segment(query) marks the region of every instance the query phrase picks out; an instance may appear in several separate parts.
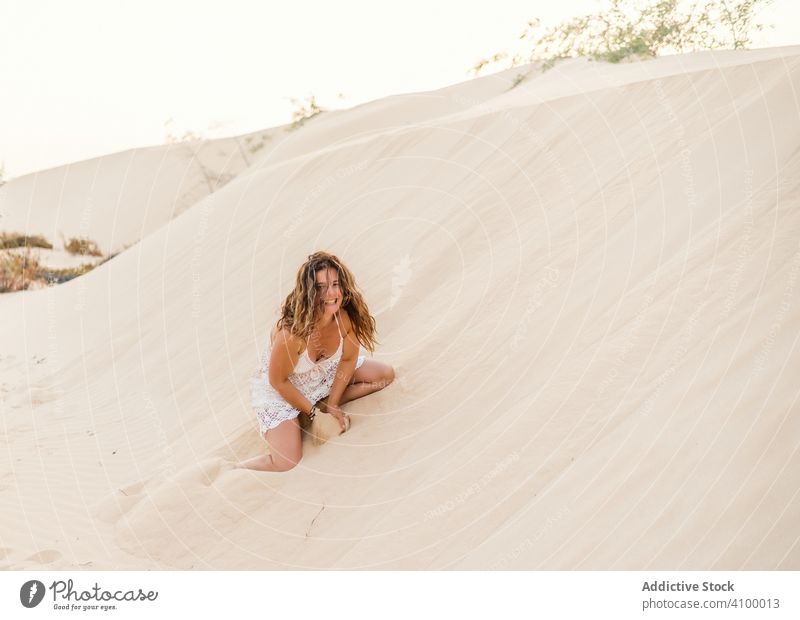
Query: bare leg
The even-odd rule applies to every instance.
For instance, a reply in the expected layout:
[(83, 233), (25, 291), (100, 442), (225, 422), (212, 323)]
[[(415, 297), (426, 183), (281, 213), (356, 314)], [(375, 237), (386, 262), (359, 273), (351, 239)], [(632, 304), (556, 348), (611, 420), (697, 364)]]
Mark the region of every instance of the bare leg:
[[(271, 454), (258, 456), (237, 464), (235, 467), (266, 471), (282, 472), (294, 468), (302, 456), (300, 421), (296, 419), (284, 422), (268, 432), (266, 438), (270, 446)], [(366, 360), (364, 364), (354, 372), (353, 382), (346, 387), (339, 404), (343, 404), (375, 392), (387, 387), (394, 379), (394, 369), (387, 364), (374, 360)], [(327, 396), (317, 402), (327, 404)]]
[[(367, 359), (360, 367), (356, 369), (350, 380), (350, 384), (345, 389), (339, 403), (340, 405), (357, 399), (383, 389), (393, 382), (395, 376), (394, 369), (390, 365), (380, 361)], [(319, 400), (317, 404), (322, 403), (327, 404), (327, 397)]]
[(278, 426), (266, 432), (266, 439), (270, 447), (270, 454), (254, 457), (238, 464), (237, 468), (253, 469), (260, 471), (283, 472), (292, 469), (302, 459), (302, 451), (300, 427), (297, 418), (280, 422)]
[[(365, 396), (380, 390), (386, 387), (387, 383), (385, 382), (359, 382), (348, 385), (343, 394), (339, 404), (341, 405)], [(317, 402), (327, 404), (327, 397), (325, 397)]]
[(275, 464), (273, 463), (271, 454), (258, 456), (242, 462), (235, 465), (235, 468), (250, 469), (261, 471), (283, 471), (276, 468)]

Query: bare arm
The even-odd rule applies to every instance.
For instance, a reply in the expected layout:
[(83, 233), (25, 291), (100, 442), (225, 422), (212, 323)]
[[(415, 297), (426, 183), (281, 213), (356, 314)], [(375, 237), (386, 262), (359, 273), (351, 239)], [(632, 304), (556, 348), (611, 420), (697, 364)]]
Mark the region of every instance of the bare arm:
[(309, 413), (313, 404), (287, 379), (293, 371), (299, 356), (295, 339), (289, 333), (285, 328), (276, 336), (271, 352), (269, 372), (269, 381), (273, 388), (293, 407), (304, 413)]
[(327, 404), (338, 406), (345, 389), (352, 379), (355, 371), (359, 349), (359, 343), (352, 333), (351, 324), (346, 312), (341, 312), (342, 322), (345, 332), (342, 356), (339, 363), (337, 371), (331, 391), (327, 399)]

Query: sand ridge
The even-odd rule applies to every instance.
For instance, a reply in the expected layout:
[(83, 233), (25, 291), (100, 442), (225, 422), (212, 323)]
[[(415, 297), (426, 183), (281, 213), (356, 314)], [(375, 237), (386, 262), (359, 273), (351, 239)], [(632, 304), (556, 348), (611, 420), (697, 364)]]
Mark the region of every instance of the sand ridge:
[[(738, 52), (707, 52), (616, 66), (574, 60), (510, 89), (516, 69), (430, 92), (405, 94), (318, 116), (266, 148), (215, 192), (181, 193), (180, 174), (165, 175), (166, 148), (140, 149), (39, 174), (34, 202), (27, 178), (9, 182), (2, 205), (20, 220), (47, 221), (58, 206), (77, 229), (93, 178), (108, 196), (83, 223), (101, 239), (133, 245), (85, 276), (52, 288), (0, 296), (0, 402), (5, 460), (0, 469), (0, 567), (8, 569), (311, 569), (799, 569), (798, 349), (800, 252), (798, 114), (800, 47)], [(398, 379), (386, 390), (346, 405), (353, 428), (318, 449), (306, 441), (301, 465), (283, 475), (234, 470), (231, 463), (266, 450), (249, 407), (247, 385), (269, 328), (302, 260), (317, 248), (334, 252), (352, 268), (378, 322), (380, 347), (374, 356), (395, 365)], [(148, 194), (129, 190), (124, 171), (132, 160)]]

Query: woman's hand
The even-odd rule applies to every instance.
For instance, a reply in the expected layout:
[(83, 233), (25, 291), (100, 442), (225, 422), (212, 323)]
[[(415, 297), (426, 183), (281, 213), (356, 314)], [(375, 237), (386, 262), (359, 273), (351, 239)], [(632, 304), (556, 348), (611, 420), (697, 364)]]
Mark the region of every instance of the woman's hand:
[(333, 415), (337, 420), (341, 426), (342, 432), (345, 432), (347, 427), (345, 417), (346, 413), (336, 405), (325, 403), (321, 403), (321, 408), (323, 412)]

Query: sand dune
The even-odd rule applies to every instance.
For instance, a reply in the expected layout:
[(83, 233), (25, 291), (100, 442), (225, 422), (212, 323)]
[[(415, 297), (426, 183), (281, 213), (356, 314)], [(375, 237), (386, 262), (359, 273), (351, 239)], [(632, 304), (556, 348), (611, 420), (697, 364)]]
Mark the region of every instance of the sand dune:
[[(800, 46), (756, 51), (708, 52), (615, 66), (573, 60), (510, 88), (519, 68), (430, 92), (404, 94), (317, 117), (263, 150), (223, 188), (191, 196), (179, 162), (165, 167), (166, 147), (139, 149), (50, 171), (28, 182), (38, 198), (15, 221), (47, 222), (54, 209), (64, 230), (88, 228), (101, 244), (136, 243), (94, 271), (58, 287), (0, 296), (0, 379), (6, 460), (0, 469), (0, 564), (5, 568), (173, 569), (367, 568), (380, 569), (800, 569), (800, 407), (798, 403), (800, 272)], [(249, 406), (247, 381), (301, 260), (317, 248), (334, 252), (352, 268), (377, 320), (381, 345), (375, 356), (396, 366), (397, 380), (384, 391), (344, 406), (354, 419), (350, 432), (316, 449), (307, 441), (300, 466), (282, 475), (231, 469), (232, 462), (266, 450)], [(88, 224), (76, 220), (93, 194)], [(130, 184), (124, 170), (135, 161), (137, 181)]]
[(119, 251), (135, 243), (237, 176), (270, 144), (272, 148), (283, 139), (282, 128), (275, 128), (231, 138), (188, 142), (127, 150), (19, 177), (0, 187), (0, 223), (2, 230), (43, 236), (57, 248), (63, 247), (62, 237), (90, 237), (107, 254)]

